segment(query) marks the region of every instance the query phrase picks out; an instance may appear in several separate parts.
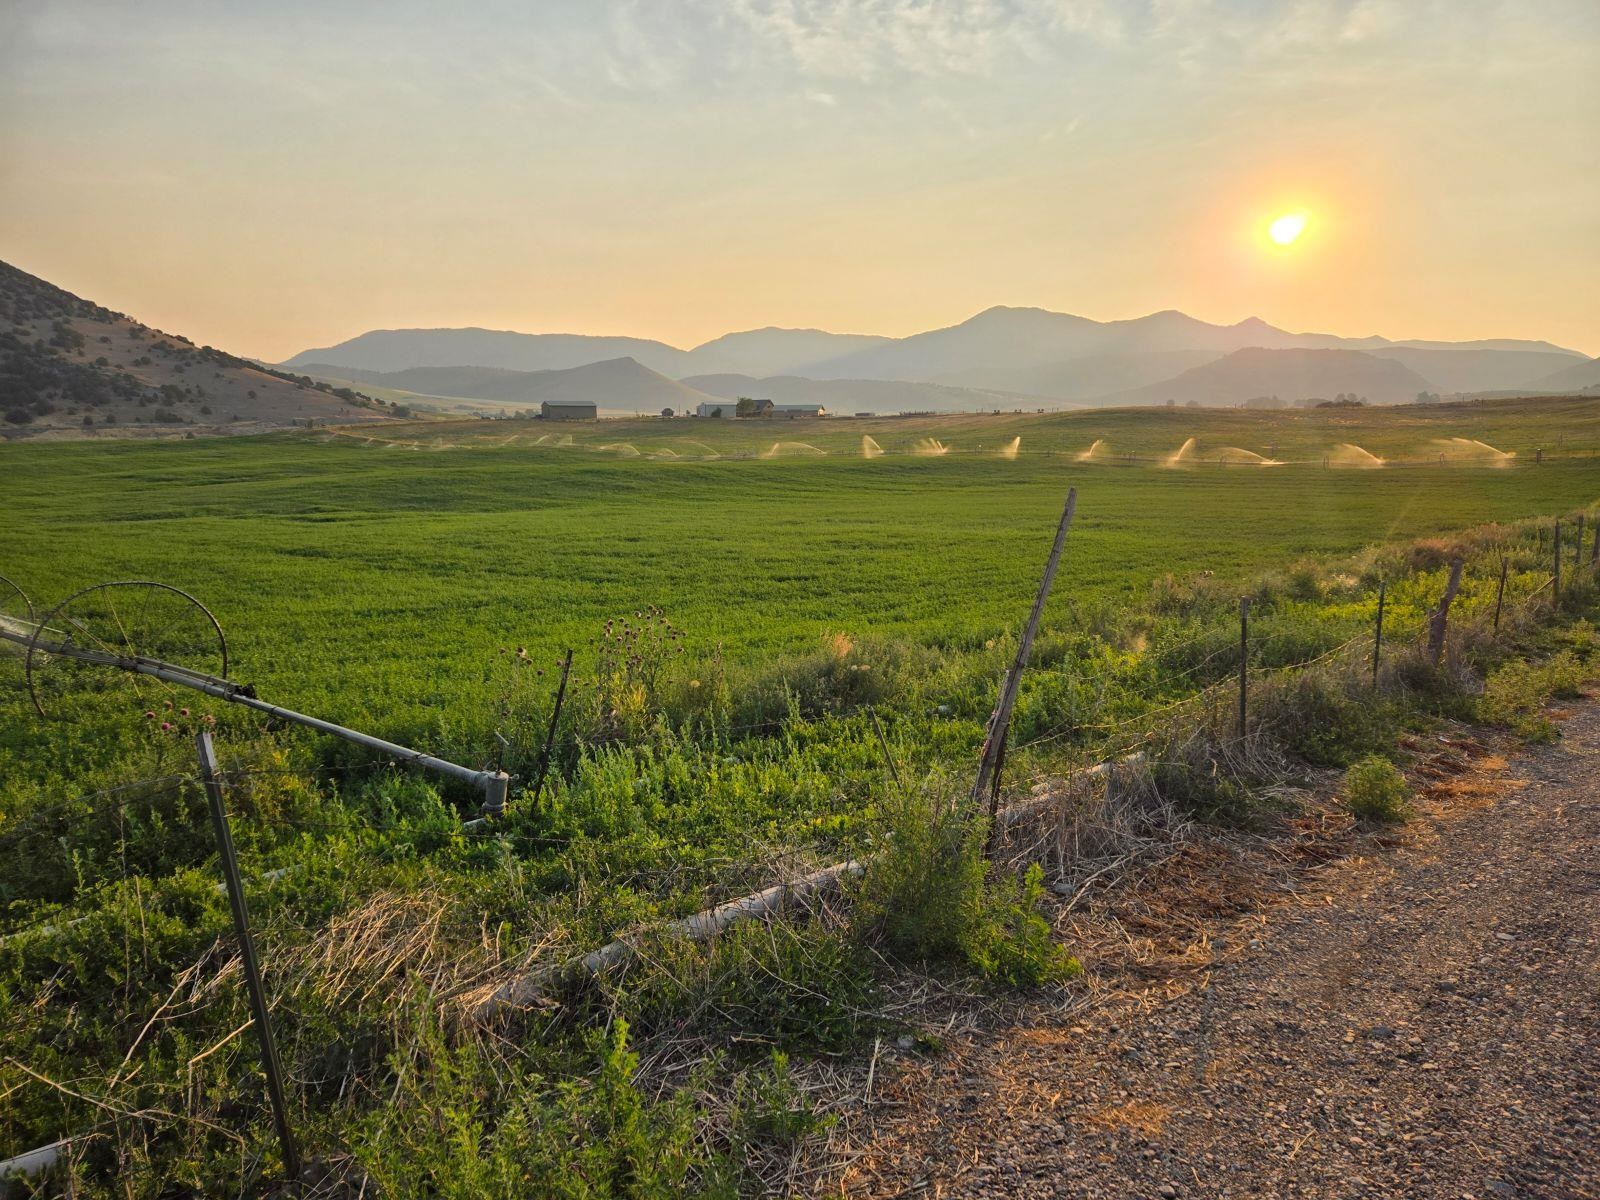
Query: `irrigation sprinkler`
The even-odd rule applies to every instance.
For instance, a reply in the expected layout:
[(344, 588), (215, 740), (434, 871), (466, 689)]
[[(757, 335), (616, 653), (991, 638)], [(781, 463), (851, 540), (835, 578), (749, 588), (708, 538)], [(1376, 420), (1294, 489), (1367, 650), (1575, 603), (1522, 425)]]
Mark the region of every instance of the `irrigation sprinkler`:
[[(259, 699), (250, 685), (227, 680), (227, 645), (219, 622), (197, 599), (178, 589), (151, 581), (119, 581), (89, 587), (71, 595), (38, 622), (0, 615), (0, 639), (25, 647), (25, 671), (36, 710), (47, 716), (48, 703), (78, 683), (90, 682), (99, 668), (125, 672), (140, 695), (141, 680), (185, 688), (356, 744), (411, 766), (457, 779), (482, 792), (484, 813), (492, 816), (504, 811), (511, 778), (504, 772), (469, 768), (429, 754)], [(186, 660), (174, 662), (157, 654), (157, 650)]]

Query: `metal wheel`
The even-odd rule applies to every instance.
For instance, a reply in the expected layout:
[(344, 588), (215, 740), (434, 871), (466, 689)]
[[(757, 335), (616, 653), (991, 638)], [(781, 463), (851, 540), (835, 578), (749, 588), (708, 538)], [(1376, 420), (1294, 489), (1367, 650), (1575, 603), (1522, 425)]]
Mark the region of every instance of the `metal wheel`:
[(4, 576), (0, 576), (0, 616), (15, 617), (31, 623), (35, 617), (35, 610), (29, 598), (18, 585)]
[(175, 704), (188, 703), (189, 690), (128, 668), (139, 662), (167, 663), (194, 675), (225, 679), (228, 665), (226, 640), (219, 622), (199, 600), (178, 588), (152, 581), (113, 581), (92, 586), (74, 593), (45, 615), (28, 644), (25, 671), (30, 695), (40, 715), (70, 693), (121, 686), (149, 709), (170, 698)]

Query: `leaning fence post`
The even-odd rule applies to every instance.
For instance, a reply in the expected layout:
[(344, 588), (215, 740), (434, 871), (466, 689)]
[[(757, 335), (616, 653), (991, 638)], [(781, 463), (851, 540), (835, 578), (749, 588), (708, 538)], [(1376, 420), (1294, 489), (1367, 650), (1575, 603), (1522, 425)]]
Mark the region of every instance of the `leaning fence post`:
[(1501, 559), (1493, 623), (1493, 628), (1498, 631), (1501, 619), (1504, 592), (1507, 576), (1508, 563), (1507, 556), (1502, 554)]
[(1558, 518), (1554, 523), (1553, 581), (1553, 598), (1555, 606), (1559, 609), (1561, 586), (1561, 561), (1562, 555), (1561, 524)]
[(1247, 724), (1248, 655), (1248, 640), (1249, 597), (1241, 597), (1239, 604), (1240, 628), (1240, 651), (1238, 713), (1237, 720), (1238, 736), (1242, 741), (1246, 736)]
[(1445, 643), (1449, 609), (1458, 591), (1464, 560), (1458, 555), (1452, 560), (1446, 589), (1437, 606), (1429, 613), (1429, 635), (1428, 650), (1431, 663), (1436, 667), (1441, 659)]
[(1383, 634), (1383, 620), (1385, 600), (1386, 582), (1380, 579), (1375, 625), (1375, 636), (1373, 653), (1372, 676), (1373, 685), (1376, 689), (1378, 684)]
[(254, 1025), (260, 1045), (263, 1066), (276, 1129), (282, 1150), (285, 1171), (290, 1181), (298, 1182), (300, 1173), (299, 1154), (289, 1121), (282, 1080), (282, 1071), (273, 1035), (258, 962), (256, 956), (216, 759), (210, 733), (203, 730), (197, 735), (196, 743), (202, 779), (208, 798), (223, 873), (239, 945), (243, 969)]
[[(986, 738), (981, 752), (978, 772), (970, 796), (974, 808), (982, 804), (985, 792), (1003, 755), (1003, 744), (1025, 666), (1049, 595), (1075, 511), (1076, 487), (1070, 489), (1035, 601), (1022, 635), (1015, 658), (1004, 679), (999, 697), (988, 724)], [(998, 794), (994, 793), (990, 798), (991, 838)]]
[(900, 777), (883, 728), (875, 709), (871, 705), (867, 705), (866, 709), (871, 719), (891, 780), (896, 788), (900, 788)]
[(532, 793), (533, 802), (537, 804), (552, 760), (554, 743), (559, 717), (563, 704), (573, 657), (573, 650), (569, 647), (565, 653), (558, 688), (553, 706), (546, 737), (536, 769), (536, 775)]

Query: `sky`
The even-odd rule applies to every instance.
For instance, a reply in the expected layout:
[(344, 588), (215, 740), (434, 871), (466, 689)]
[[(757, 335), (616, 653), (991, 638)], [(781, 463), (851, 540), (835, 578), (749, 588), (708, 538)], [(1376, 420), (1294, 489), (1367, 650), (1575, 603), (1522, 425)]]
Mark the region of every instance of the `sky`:
[[(466, 4), (9, 0), (0, 7), (0, 259), (151, 324), (234, 352), (276, 360), (374, 328), (455, 326), (636, 335), (687, 347), (731, 330), (777, 325), (896, 335), (953, 324), (993, 304), (1038, 306), (1106, 320), (1173, 308), (1225, 324), (1253, 315), (1294, 330), (1428, 338), (1527, 337), (1600, 354), (1600, 11), (1594, 0), (1259, 2), (1199, 0), (528, 0)], [(1306, 232), (1289, 248), (1264, 236), (1269, 221), (1289, 211), (1306, 214)]]

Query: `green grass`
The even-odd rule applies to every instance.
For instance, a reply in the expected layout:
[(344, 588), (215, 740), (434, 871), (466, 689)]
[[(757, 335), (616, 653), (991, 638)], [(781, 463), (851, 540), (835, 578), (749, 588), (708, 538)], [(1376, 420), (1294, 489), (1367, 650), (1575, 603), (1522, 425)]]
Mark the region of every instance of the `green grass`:
[[(1140, 594), (1156, 576), (1204, 571), (1229, 579), (1302, 557), (1345, 553), (1368, 544), (1565, 509), (1595, 498), (1595, 465), (1583, 459), (1501, 471), (1452, 468), (1346, 472), (1310, 468), (1165, 470), (1084, 464), (1025, 454), (1014, 462), (980, 457), (660, 462), (518, 446), (422, 455), (337, 441), (277, 438), (161, 443), (0, 446), (0, 502), (15, 516), (0, 547), (0, 570), (43, 602), (105, 578), (156, 578), (193, 591), (212, 607), (228, 632), (238, 676), (280, 702), (404, 739), (438, 735), (441, 724), (485, 737), (495, 698), (487, 681), (500, 648), (523, 645), (547, 660), (569, 644), (583, 650), (603, 620), (656, 604), (703, 650), (719, 645), (740, 661), (815, 647), (825, 632), (880, 633), (946, 645), (973, 645), (1015, 626), (1026, 610), (1067, 485), (1079, 487), (1079, 517), (1050, 613), (1057, 623), (1077, 606)], [(1175, 417), (1253, 423), (1260, 441), (1304, 414), (1179, 413)], [(1442, 411), (1407, 410), (1417, 444), (1459, 426)], [(9, 719), (3, 743), (29, 760), (37, 734)], [(1173, 421), (1174, 413), (1158, 410), (1093, 418), (1145, 426)], [(1077, 418), (1034, 418), (1052, 431)], [(1386, 430), (1396, 421), (1378, 412), (1365, 417)]]
[[(955, 960), (992, 981), (1064, 980), (1076, 966), (1036, 913), (1041, 881), (992, 878), (967, 823), (925, 826), (920, 802), (962, 792), (1069, 485), (1079, 488), (1078, 520), (1016, 712), (1007, 778), (1023, 782), (1114, 746), (1131, 722), (1234, 673), (1237, 595), (1253, 595), (1254, 666), (1304, 663), (1370, 628), (1378, 577), (1388, 580), (1387, 630), (1397, 662), (1441, 588), (1451, 542), (1367, 549), (1591, 506), (1600, 481), (1586, 456), (1495, 470), (1433, 465), (1348, 473), (1310, 465), (1179, 470), (1071, 461), (1088, 434), (1167, 449), (1185, 420), (1214, 444), (1314, 447), (1335, 434), (1399, 457), (1455, 435), (1582, 448), (1596, 439), (1590, 410), (1552, 403), (1360, 413), (1361, 437), (1322, 414), (1127, 413), (888, 422), (885, 438), (971, 438), (1004, 422), (1021, 456), (737, 458), (770, 432), (696, 422), (730, 456), (696, 463), (508, 443), (516, 423), (462, 423), (450, 452), (397, 450), (341, 436), (0, 446), (0, 570), (45, 603), (106, 578), (157, 578), (195, 592), (229, 629), (234, 671), (269, 699), (478, 765), (510, 734), (509, 768), (526, 775), (545, 720), (556, 653), (577, 648), (573, 690), (550, 792), (516, 807), (495, 838), (463, 838), (457, 814), (472, 798), (295, 729), (271, 730), (248, 712), (219, 711), (218, 741), (227, 760), (250, 769), (229, 788), (246, 875), (295, 868), (251, 889), (302, 1130), (321, 1154), (351, 1153), (398, 1194), (441, 1192), (451, 1179), (509, 1195), (516, 1179), (564, 1178), (575, 1196), (739, 1187), (744, 1141), (780, 1141), (815, 1122), (784, 1097), (771, 1053), (844, 1048), (876, 1033), (874, 956)], [(179, 1109), (245, 1131), (250, 1167), (211, 1126), (140, 1123), (90, 1147), (81, 1195), (131, 1176), (149, 1196), (178, 1169), (202, 1193), (258, 1173), (271, 1144), (248, 1043), (189, 1062), (245, 1020), (236, 973), (222, 973), (229, 927), (202, 796), (190, 785), (75, 800), (82, 792), (194, 767), (188, 738), (159, 732), (120, 676), (62, 700), (58, 720), (38, 721), (26, 703), (14, 654), (0, 655), (0, 936), (56, 922), (57, 931), (0, 941), (0, 1053), (125, 1109)], [(655, 964), (528, 1019), (492, 1046), (454, 1036), (436, 1006), (472, 971), (570, 957), (618, 934), (773, 882), (775, 873), (900, 846), (863, 884), (850, 934), (806, 924), (739, 930), (709, 947), (654, 945)], [(1417, 707), (1392, 689), (1374, 698), (1361, 671), (1338, 685), (1262, 686), (1254, 720), (1301, 761), (1341, 765), (1374, 752)], [(97, 1111), (0, 1064), (0, 1154), (97, 1121)], [(1530, 530), (1481, 536), (1452, 620), (1481, 628), (1493, 603), (1492, 552), (1512, 554), (1508, 596), (1518, 606), (1544, 582), (1543, 550)], [(1248, 816), (1250, 779), (1214, 772), (1206, 746), (1191, 744), (1157, 774), (1172, 799), (1203, 815)], [(636, 1086), (618, 1015), (642, 1044), (698, 1045), (705, 1074)], [(185, 969), (204, 984), (204, 1019), (156, 1024), (114, 1089), (106, 1083)], [(1515, 718), (1579, 668), (1546, 679), (1503, 668), (1488, 701)], [(773, 1111), (729, 1118), (709, 1143), (693, 1123), (701, 1086)], [(910, 793), (890, 786), (865, 703), (880, 709)], [(861, 425), (840, 422), (797, 437), (859, 442)]]

